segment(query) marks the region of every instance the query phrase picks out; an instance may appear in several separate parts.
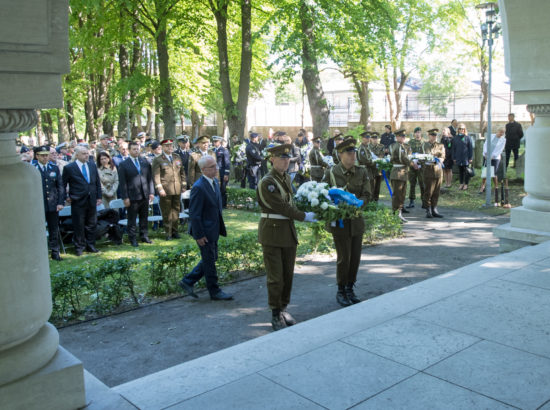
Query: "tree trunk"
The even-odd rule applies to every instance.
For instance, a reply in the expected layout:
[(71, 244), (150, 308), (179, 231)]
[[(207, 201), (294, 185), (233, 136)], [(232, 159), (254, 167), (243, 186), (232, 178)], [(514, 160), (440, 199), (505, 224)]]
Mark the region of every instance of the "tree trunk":
[(191, 110), (191, 117), (192, 127), (191, 134), (192, 140), (196, 138), (200, 135), (201, 121), (201, 119), (197, 111), (193, 110)]
[(36, 136), (36, 145), (43, 145), (44, 135), (42, 124), (42, 119), (41, 110), (37, 110), (37, 115)]
[(384, 83), (385, 87), (386, 99), (388, 104), (389, 110), (390, 123), (392, 128), (392, 130), (396, 130), (396, 124), (394, 118), (394, 106), (393, 101), (391, 97), (391, 92), (388, 73), (387, 71), (387, 67), (384, 67)]
[(487, 76), (487, 69), (482, 64), (481, 69), (481, 82), (480, 80), (481, 96), (482, 96), (480, 104), (480, 115), (479, 128), (480, 136), (483, 136), (486, 129), (486, 122), (485, 117), (487, 108), (488, 100), (488, 84), (486, 74)]
[(162, 107), (162, 117), (164, 125), (164, 138), (175, 138), (175, 115), (173, 105), (169, 73), (169, 60), (167, 40), (167, 33), (166, 22), (164, 19), (157, 32), (156, 41), (159, 71), (160, 89), (160, 103)]
[(238, 99), (236, 105), (233, 99), (232, 95), (229, 71), (228, 51), (227, 40), (227, 12), (228, 2), (224, 1), (216, 3), (210, 2), (212, 11), (216, 19), (217, 27), (217, 41), (219, 64), (219, 74), (226, 117), (231, 135), (235, 134), (242, 138), (244, 136), (250, 84), (250, 75), (252, 60), (251, 4), (251, 0), (241, 0), (241, 61), (239, 81)]
[(58, 143), (61, 143), (67, 141), (69, 137), (69, 130), (67, 124), (66, 115), (63, 109), (58, 109), (57, 111), (58, 127)]
[(301, 22), (302, 36), (302, 77), (308, 97), (313, 125), (313, 132), (315, 136), (322, 136), (327, 133), (329, 126), (329, 110), (320, 79), (318, 68), (317, 57), (314, 42), (314, 23), (309, 9), (305, 1), (301, 1), (299, 13)]
[(393, 81), (394, 86), (395, 106), (395, 115), (393, 125), (394, 123), (397, 130), (401, 125), (402, 101), (402, 92), (405, 84), (408, 78), (408, 74), (406, 74), (401, 70), (400, 75), (399, 83), (398, 84), (397, 71), (394, 67), (393, 76), (394, 76)]
[(108, 98), (105, 102), (105, 113), (106, 113), (103, 118), (102, 127), (103, 133), (106, 134), (110, 135), (114, 135), (114, 125), (110, 118), (108, 114), (111, 107), (111, 102)]
[(51, 115), (49, 111), (43, 111), (41, 112), (42, 122), (42, 128), (44, 135), (46, 141), (47, 139), (50, 143), (51, 142), (53, 137), (53, 123)]
[(84, 105), (86, 122), (85, 135), (85, 139), (89, 141), (98, 138), (94, 138), (95, 134), (95, 129), (93, 107), (93, 101), (92, 90), (89, 86), (86, 93), (86, 99)]
[(360, 120), (359, 122), (364, 128), (366, 131), (369, 121), (370, 117), (369, 94), (369, 82), (367, 81), (357, 79), (356, 75), (352, 73), (352, 78), (356, 91), (358, 95), (361, 107), (360, 114)]
[(66, 110), (67, 120), (67, 124), (69, 136), (70, 139), (77, 139), (78, 137), (76, 130), (74, 118), (74, 111), (73, 106), (71, 100), (66, 100), (65, 107), (66, 105), (65, 112)]

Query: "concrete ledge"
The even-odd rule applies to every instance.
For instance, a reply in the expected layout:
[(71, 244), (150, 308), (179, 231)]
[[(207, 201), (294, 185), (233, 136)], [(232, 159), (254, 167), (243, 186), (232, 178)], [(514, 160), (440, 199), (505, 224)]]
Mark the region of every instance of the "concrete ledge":
[(86, 394), (86, 410), (108, 410), (112, 409), (123, 410), (135, 410), (136, 408), (119, 395), (113, 391), (107, 386), (90, 373), (88, 371), (84, 371), (84, 375)]
[(83, 367), (81, 362), (59, 345), (57, 353), (47, 365), (30, 375), (11, 383), (0, 386), (0, 408), (4, 410), (30, 410), (34, 409), (47, 410), (69, 410), (80, 408), (85, 405), (85, 397)]
[(500, 239), (500, 252), (510, 252), (519, 249), (523, 247), (535, 245), (550, 240), (550, 232), (541, 231), (530, 229), (512, 227), (511, 222), (498, 227), (493, 230), (494, 235)]

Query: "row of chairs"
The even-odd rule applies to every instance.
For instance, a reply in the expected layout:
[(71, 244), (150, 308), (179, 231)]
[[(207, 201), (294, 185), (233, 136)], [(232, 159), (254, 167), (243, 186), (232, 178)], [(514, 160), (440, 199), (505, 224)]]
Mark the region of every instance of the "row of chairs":
[[(154, 206), (159, 204), (159, 197), (155, 196), (152, 202), (150, 202), (149, 207), (148, 222), (157, 223), (162, 221), (162, 213), (160, 210), (160, 215), (154, 215)], [(187, 191), (181, 195), (181, 211), (178, 217), (185, 222), (189, 216), (185, 208), (184, 200), (189, 199), (190, 191)], [(109, 202), (109, 208), (114, 210), (125, 209), (124, 201), (121, 199), (116, 199)], [(59, 217), (71, 217), (71, 206), (65, 206), (59, 213)], [(121, 219), (117, 223), (125, 228), (128, 223), (128, 219)], [(61, 232), (59, 240), (64, 254), (66, 252)], [(96, 207), (98, 212), (107, 208), (103, 204), (101, 204)], [(137, 224), (139, 221), (139, 217), (136, 222)], [(48, 236), (48, 231), (45, 232)]]

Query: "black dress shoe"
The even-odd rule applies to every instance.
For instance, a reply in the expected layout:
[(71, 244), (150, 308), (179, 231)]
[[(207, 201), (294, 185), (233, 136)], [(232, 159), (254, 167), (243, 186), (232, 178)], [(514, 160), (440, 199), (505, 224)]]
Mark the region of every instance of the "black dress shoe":
[(86, 247), (86, 251), (90, 253), (99, 253), (100, 251), (92, 245), (89, 245)]
[(337, 292), (336, 299), (337, 303), (342, 306), (345, 307), (352, 305), (352, 303), (348, 298), (344, 290), (340, 290)]
[(138, 247), (139, 246), (137, 241), (136, 239), (132, 239), (130, 240), (131, 246), (136, 247)]
[(52, 260), (58, 261), (62, 261), (62, 258), (61, 258), (59, 253), (57, 252), (52, 252), (51, 256)]
[(287, 325), (282, 314), (282, 312), (281, 312), (276, 315), (273, 315), (272, 318), (271, 322), (273, 330), (276, 331), (283, 329), (287, 327)]
[(434, 207), (434, 208), (431, 209), (433, 217), (438, 218), (443, 218), (443, 215), (439, 214), (437, 210), (438, 209)]
[(230, 294), (227, 294), (221, 290), (218, 291), (218, 292), (210, 296), (212, 301), (213, 300), (221, 301), (224, 300), (232, 300), (233, 298), (234, 297)]
[(198, 298), (198, 296), (194, 291), (194, 286), (187, 284), (183, 279), (179, 281), (178, 284), (188, 295), (193, 297), (194, 298)]
[(414, 208), (415, 206), (414, 200), (410, 200), (410, 201), (406, 208)]
[(141, 242), (148, 243), (148, 244), (152, 244), (153, 242), (147, 237), (142, 237), (141, 240)]
[(281, 315), (284, 321), (287, 326), (292, 326), (296, 324), (297, 323), (290, 313), (285, 310), (281, 310)]
[(172, 233), (172, 238), (175, 239), (180, 239), (180, 235), (178, 233), (174, 233), (173, 235)]
[(349, 301), (353, 304), (360, 303), (361, 301), (355, 294), (353, 288), (353, 286), (347, 286), (345, 290), (345, 293)]
[(411, 212), (406, 209), (406, 208), (402, 208), (401, 211), (403, 213), (409, 213)]

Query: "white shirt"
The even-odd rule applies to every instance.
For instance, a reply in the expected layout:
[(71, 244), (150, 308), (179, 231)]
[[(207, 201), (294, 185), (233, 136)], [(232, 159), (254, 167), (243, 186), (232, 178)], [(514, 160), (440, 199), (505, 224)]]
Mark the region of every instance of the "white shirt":
[[(499, 138), (493, 135), (491, 139), (493, 142), (496, 138), (497, 142), (492, 153), (492, 158), (490, 159), (500, 159), (500, 157), (505, 147), (506, 141), (506, 140), (503, 135)], [(483, 154), (485, 158), (487, 155), (487, 151), (488, 147), (487, 146), (488, 140), (486, 139), (484, 143), (483, 150)]]
[(215, 189), (213, 183), (213, 179), (208, 177), (203, 174), (202, 176), (209, 182), (213, 190), (215, 191)]

